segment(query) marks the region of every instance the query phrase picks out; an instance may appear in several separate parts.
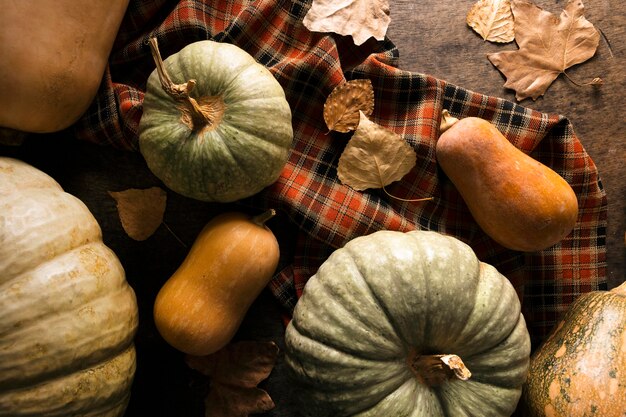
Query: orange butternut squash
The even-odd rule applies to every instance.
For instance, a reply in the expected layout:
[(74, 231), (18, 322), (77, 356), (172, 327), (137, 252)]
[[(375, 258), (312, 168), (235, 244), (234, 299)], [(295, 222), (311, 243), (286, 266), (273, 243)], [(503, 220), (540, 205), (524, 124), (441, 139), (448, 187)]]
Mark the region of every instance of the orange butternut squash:
[(87, 1), (65, 0), (40, 0), (3, 2), (0, 17), (0, 105), (0, 126), (27, 132), (52, 132), (61, 130), (71, 125), (86, 111), (96, 94), (101, 82), (113, 44), (127, 7), (129, 0), (93, 0)]
[(545, 249), (558, 243), (570, 233), (577, 222), (578, 212), (577, 197), (569, 184), (555, 171), (519, 150), (492, 124), (484, 119), (469, 117), (459, 120), (444, 115), (443, 131), (436, 145), (436, 157), (439, 165), (458, 190), (475, 220), (485, 233), (501, 245), (514, 250), (531, 252)]
[(233, 338), (250, 306), (269, 282), (278, 265), (279, 255), (279, 245), (273, 233), (264, 223), (276, 213), (271, 210), (255, 217), (237, 212), (230, 212), (219, 215), (213, 219), (203, 228), (182, 264), (160, 289), (154, 304), (154, 318), (158, 331), (169, 344), (182, 352), (199, 356), (210, 354), (224, 347)]

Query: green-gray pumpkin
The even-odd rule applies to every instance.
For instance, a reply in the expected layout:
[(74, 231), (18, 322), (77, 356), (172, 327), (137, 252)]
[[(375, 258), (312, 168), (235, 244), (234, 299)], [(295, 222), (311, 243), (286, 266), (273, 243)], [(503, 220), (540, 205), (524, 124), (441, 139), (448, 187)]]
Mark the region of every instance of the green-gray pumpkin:
[(418, 231), (408, 232), (380, 231), (353, 240), (334, 252), (307, 283), (286, 331), (286, 361), (307, 413), (315, 417), (366, 416), (420, 417), (453, 416), (510, 416), (516, 408), (529, 365), (530, 340), (517, 295), (510, 282), (493, 267), (479, 261), (469, 246), (454, 238), (436, 232)]
[(255, 194), (276, 181), (285, 165), (293, 138), (290, 109), (281, 86), (268, 69), (255, 61), (253, 57), (235, 45), (207, 40), (192, 43), (162, 61), (155, 38), (151, 39), (151, 46), (157, 68), (148, 78), (139, 130), (139, 148), (149, 168), (168, 188), (182, 195), (204, 201), (232, 202)]

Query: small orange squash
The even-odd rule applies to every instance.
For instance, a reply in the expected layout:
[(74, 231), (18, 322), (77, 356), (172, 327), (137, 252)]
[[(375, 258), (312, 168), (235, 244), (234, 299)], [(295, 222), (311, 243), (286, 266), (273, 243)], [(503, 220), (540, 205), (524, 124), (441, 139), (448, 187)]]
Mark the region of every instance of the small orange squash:
[(269, 282), (278, 264), (279, 256), (279, 246), (274, 234), (264, 223), (276, 213), (270, 210), (253, 218), (238, 212), (230, 212), (219, 215), (210, 221), (199, 234), (185, 260), (159, 291), (154, 306), (154, 318), (158, 331), (169, 344), (182, 352), (200, 356), (210, 354), (224, 347), (233, 338), (250, 306)]
[(519, 150), (492, 124), (486, 120), (474, 117), (468, 117), (457, 121), (445, 113), (443, 131), (436, 145), (436, 156), (438, 163), (460, 193), (475, 220), (485, 233), (503, 246), (515, 250), (529, 252), (543, 250), (556, 244), (571, 232), (576, 223), (578, 215), (577, 197), (571, 187), (558, 173)]
[(523, 403), (529, 417), (580, 417), (584, 416), (613, 417), (626, 417), (626, 282), (618, 287), (610, 291), (596, 291), (584, 294), (575, 301), (547, 339), (531, 357), (529, 376), (524, 388)]

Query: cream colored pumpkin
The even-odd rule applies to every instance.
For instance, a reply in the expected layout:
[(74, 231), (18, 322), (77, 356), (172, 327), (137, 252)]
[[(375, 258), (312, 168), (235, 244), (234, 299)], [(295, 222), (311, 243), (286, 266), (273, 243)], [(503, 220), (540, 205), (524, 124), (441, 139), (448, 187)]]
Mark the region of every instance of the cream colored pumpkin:
[(125, 273), (117, 257), (102, 241), (101, 230), (95, 218), (80, 200), (66, 192), (48, 175), (21, 161), (0, 156), (0, 312), (0, 416), (121, 416), (127, 405), (136, 364), (133, 339), (138, 323), (137, 305), (134, 292), (125, 279)]

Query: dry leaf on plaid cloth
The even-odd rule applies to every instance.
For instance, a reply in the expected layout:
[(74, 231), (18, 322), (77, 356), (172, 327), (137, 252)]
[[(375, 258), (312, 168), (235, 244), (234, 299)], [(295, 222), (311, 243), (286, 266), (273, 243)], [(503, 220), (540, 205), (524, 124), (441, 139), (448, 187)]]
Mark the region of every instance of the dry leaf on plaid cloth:
[(384, 40), (390, 21), (390, 12), (388, 0), (350, 0), (338, 2), (334, 0), (314, 0), (311, 7), (303, 19), (304, 26), (313, 32), (331, 32), (346, 36), (351, 35), (355, 44), (360, 45), (372, 37), (378, 40)]
[(399, 135), (369, 120), (361, 111), (360, 120), (357, 129), (342, 153), (339, 160), (337, 174), (340, 181), (358, 191), (370, 188), (383, 188), (395, 181), (401, 180), (416, 164), (416, 155), (414, 149)]
[(266, 412), (274, 408), (275, 404), (267, 392), (257, 387), (259, 383), (267, 378), (274, 367), (279, 349), (275, 342), (241, 341), (228, 345), (215, 353), (205, 356), (186, 356), (186, 362), (189, 367), (210, 378), (210, 389), (205, 401), (205, 416), (210, 417), (246, 417), (251, 414)]
[(507, 43), (514, 40), (514, 23), (510, 0), (479, 0), (473, 6), (468, 13), (466, 20), (468, 25), (481, 36), (486, 41), (501, 43)]
[(109, 191), (110, 196), (115, 199), (120, 220), (123, 228), (130, 238), (141, 241), (148, 239), (153, 234), (163, 221), (166, 204), (167, 193), (159, 187), (152, 187), (147, 189), (130, 189), (118, 192)]
[(360, 110), (367, 118), (372, 114), (374, 106), (374, 92), (372, 84), (369, 79), (357, 79), (338, 84), (327, 98), (324, 105), (324, 119), (328, 129), (344, 133), (355, 130), (359, 124), (360, 116)]
[[(489, 54), (488, 59), (503, 73), (507, 80), (503, 87), (515, 90), (517, 101), (530, 97), (535, 100), (544, 93), (554, 80), (562, 73), (569, 78), (565, 72), (568, 67), (587, 61), (595, 54), (601, 34), (584, 16), (584, 6), (581, 0), (570, 0), (561, 14), (559, 18), (530, 2), (521, 0), (513, 0), (512, 5), (515, 28), (515, 39), (520, 49), (513, 51), (507, 51)], [(602, 79), (596, 78), (587, 84), (598, 85), (602, 83)]]

